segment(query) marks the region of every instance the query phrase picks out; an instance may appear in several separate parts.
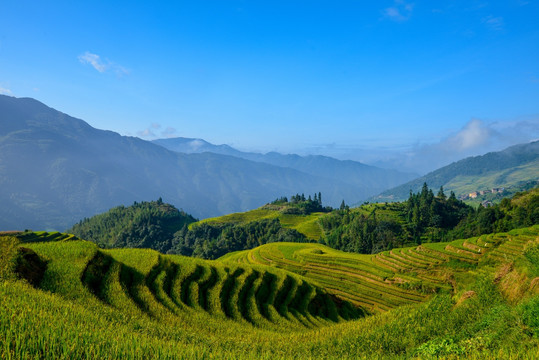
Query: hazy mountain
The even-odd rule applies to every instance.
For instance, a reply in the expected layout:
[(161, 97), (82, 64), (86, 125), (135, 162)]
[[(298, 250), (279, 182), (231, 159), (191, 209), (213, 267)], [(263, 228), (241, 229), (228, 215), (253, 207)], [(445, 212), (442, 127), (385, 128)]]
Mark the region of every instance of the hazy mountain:
[(170, 150), (178, 152), (190, 154), (195, 153), (211, 152), (216, 154), (229, 155), (243, 158), (243, 155), (250, 154), (235, 149), (228, 145), (214, 145), (202, 139), (194, 138), (175, 137), (175, 138), (158, 139), (151, 141), (154, 143), (162, 146)]
[(443, 185), (447, 193), (452, 190), (458, 196), (481, 190), (515, 186), (528, 182), (534, 182), (539, 180), (539, 141), (517, 145), (498, 152), (491, 152), (481, 156), (469, 157), (436, 170), (414, 180), (384, 192), (370, 200), (377, 201), (397, 201), (407, 199), (411, 190), (415, 193), (421, 189), (422, 184), (426, 182), (430, 188), (436, 189)]
[(131, 204), (135, 201), (154, 200), (160, 198), (200, 218), (253, 209), (279, 197), (299, 193), (312, 194), (319, 191), (323, 194), (324, 204), (338, 206), (343, 198), (348, 203), (359, 201), (370, 195), (365, 189), (346, 182), (309, 174), (293, 169), (212, 153), (185, 154), (172, 151), (138, 138), (122, 136), (114, 132), (95, 129), (82, 120), (74, 118), (48, 107), (34, 99), (0, 96), (0, 221), (0, 229), (65, 229), (81, 219), (103, 212), (115, 206)]
[(339, 160), (330, 157), (317, 155), (301, 156), (293, 154), (282, 154), (275, 152), (271, 152), (264, 154), (239, 151), (227, 145), (214, 145), (204, 140), (178, 137), (174, 138), (153, 140), (153, 142), (171, 150), (184, 153), (197, 153), (208, 152), (233, 156), (249, 160), (298, 170), (311, 175), (349, 184), (358, 188), (358, 196), (363, 199), (414, 178), (418, 175), (365, 165), (357, 161), (345, 160)]

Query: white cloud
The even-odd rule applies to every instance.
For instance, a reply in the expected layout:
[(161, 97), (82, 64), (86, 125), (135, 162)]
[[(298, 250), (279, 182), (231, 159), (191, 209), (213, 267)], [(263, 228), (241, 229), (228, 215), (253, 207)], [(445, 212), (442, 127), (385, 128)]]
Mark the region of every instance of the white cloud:
[(490, 15), (482, 19), (482, 23), (492, 30), (497, 31), (502, 31), (504, 28), (504, 19), (501, 17), (495, 17), (492, 15)]
[(114, 72), (115, 72), (118, 77), (121, 77), (125, 75), (129, 75), (130, 73), (131, 72), (127, 69), (123, 67), (118, 65), (112, 64), (112, 68)]
[(0, 87), (0, 94), (7, 95), (12, 95), (12, 91), (9, 89), (2, 87)]
[(140, 137), (150, 139), (155, 139), (156, 137), (155, 133), (150, 129), (148, 128), (141, 131), (138, 131), (137, 134)]
[(151, 140), (161, 137), (162, 138), (170, 138), (177, 137), (177, 130), (172, 127), (167, 127), (160, 131), (158, 130), (162, 129), (162, 125), (158, 123), (151, 123), (149, 127), (136, 133), (139, 137)]
[(175, 128), (171, 127), (167, 127), (166, 129), (161, 132), (161, 136), (166, 138), (170, 138), (177, 137), (177, 131)]
[(95, 68), (98, 72), (103, 73), (108, 71), (112, 71), (119, 77), (130, 74), (130, 71), (124, 67), (107, 60), (103, 61), (99, 55), (91, 53), (87, 51), (85, 53), (78, 56), (78, 60), (83, 64), (88, 64)]
[(411, 17), (414, 6), (414, 3), (407, 3), (402, 0), (395, 0), (393, 6), (384, 9), (383, 13), (385, 17), (391, 19), (391, 20), (400, 22), (408, 20)]
[(105, 72), (107, 69), (107, 65), (102, 62), (99, 55), (91, 53), (87, 51), (83, 54), (78, 56), (78, 60), (82, 63), (85, 64), (89, 64), (95, 68), (95, 69), (101, 73)]
[(478, 119), (472, 119), (461, 129), (455, 133), (451, 134), (435, 143), (427, 144), (417, 144), (407, 150), (401, 151), (398, 155), (386, 153), (385, 165), (422, 173), (428, 172), (467, 157), (481, 155), (493, 151), (499, 151), (513, 145), (533, 141), (539, 137), (539, 119), (497, 122), (488, 122)]
[[(539, 139), (539, 117), (523, 120), (486, 122), (480, 119), (472, 119), (460, 129), (447, 133), (445, 137), (431, 143), (419, 142), (415, 144), (404, 144), (385, 146), (378, 144), (369, 147), (364, 141), (362, 145), (354, 145), (336, 146), (332, 144), (318, 145), (302, 151), (306, 154), (321, 154), (338, 158), (355, 160), (386, 168), (395, 169), (422, 174), (426, 173), (467, 157), (480, 155), (493, 151), (500, 151), (510, 146), (525, 143)], [(298, 148), (291, 152), (301, 152)]]
[(494, 131), (490, 128), (482, 121), (478, 119), (471, 119), (459, 132), (454, 135), (449, 137), (443, 142), (440, 145), (449, 151), (456, 151), (460, 152), (475, 148), (486, 144), (494, 134)]

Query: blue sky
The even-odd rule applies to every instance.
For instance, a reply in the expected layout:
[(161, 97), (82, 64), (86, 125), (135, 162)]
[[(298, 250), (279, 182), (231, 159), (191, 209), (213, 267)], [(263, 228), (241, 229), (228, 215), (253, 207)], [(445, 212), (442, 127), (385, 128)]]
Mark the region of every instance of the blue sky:
[(194, 1), (156, 2), (124, 1), (29, 1), (19, 0), (0, 3), (0, 93), (20, 97), (33, 97), (61, 111), (89, 122), (92, 126), (146, 139), (175, 136), (193, 137), (246, 150), (316, 153), (423, 172), (465, 156), (539, 138), (539, 6), (537, 1), (512, 0), (502, 1)]

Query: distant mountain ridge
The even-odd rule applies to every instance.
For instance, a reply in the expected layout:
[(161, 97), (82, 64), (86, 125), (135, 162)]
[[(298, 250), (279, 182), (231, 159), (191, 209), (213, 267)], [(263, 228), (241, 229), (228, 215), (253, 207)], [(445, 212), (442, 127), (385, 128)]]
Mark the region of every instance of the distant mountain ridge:
[(373, 201), (399, 201), (407, 199), (410, 191), (415, 192), (419, 191), (425, 182), (432, 188), (443, 186), (446, 191), (454, 191), (457, 196), (480, 190), (513, 186), (527, 182), (535, 182), (539, 180), (539, 140), (528, 143), (515, 145), (498, 152), (491, 152), (481, 156), (469, 157), (441, 168), (409, 182), (383, 192), (379, 195), (369, 199)]
[(226, 145), (214, 145), (202, 139), (178, 137), (174, 138), (152, 140), (152, 142), (173, 151), (187, 153), (197, 153), (208, 152), (236, 157), (257, 162), (298, 170), (311, 175), (345, 183), (358, 187), (360, 197), (364, 198), (376, 193), (383, 189), (391, 188), (396, 183), (400, 183), (414, 178), (418, 175), (393, 170), (383, 169), (350, 160), (342, 160), (320, 155), (314, 155), (302, 156), (294, 154), (281, 154), (277, 152), (269, 152), (265, 154), (250, 152), (243, 152)]
[(152, 140), (151, 142), (162, 146), (170, 150), (182, 153), (188, 153), (186, 154), (197, 153), (210, 152), (218, 154), (240, 157), (245, 153), (235, 149), (230, 146), (225, 144), (217, 145), (212, 144), (200, 138), (195, 138), (175, 137), (173, 138), (168, 138)]
[[(379, 191), (326, 177), (313, 175), (296, 169), (214, 153), (178, 153), (139, 138), (123, 136), (113, 132), (95, 129), (85, 122), (60, 112), (30, 98), (17, 98), (0, 95), (0, 220), (0, 230), (19, 230), (27, 228), (64, 230), (85, 217), (89, 217), (119, 205), (129, 205), (136, 201), (151, 201), (159, 198), (200, 218), (204, 218), (253, 209), (279, 197), (293, 194), (322, 192), (325, 204), (336, 206), (344, 199), (348, 203), (361, 200)], [(394, 186), (402, 179), (395, 179)]]

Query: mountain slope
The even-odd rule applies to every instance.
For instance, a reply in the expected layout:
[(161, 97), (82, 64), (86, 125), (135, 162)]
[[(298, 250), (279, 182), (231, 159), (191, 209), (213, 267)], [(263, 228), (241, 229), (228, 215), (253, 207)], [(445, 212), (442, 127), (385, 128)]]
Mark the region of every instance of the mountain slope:
[(419, 191), (425, 182), (432, 188), (436, 189), (443, 185), (447, 192), (454, 191), (457, 196), (464, 195), (471, 192), (496, 188), (515, 186), (530, 181), (534, 182), (539, 180), (539, 140), (531, 143), (516, 145), (499, 152), (493, 152), (480, 156), (470, 157), (448, 165), (414, 180), (384, 192), (371, 199), (375, 201), (398, 201), (407, 199), (410, 191), (415, 192)]
[(337, 205), (343, 198), (349, 202), (362, 199), (356, 186), (311, 175), (295, 170), (223, 155), (209, 153), (189, 154), (177, 153), (138, 138), (122, 136), (114, 132), (95, 129), (83, 121), (66, 115), (30, 98), (16, 98), (0, 95), (0, 215), (0, 228), (7, 230), (31, 228), (64, 229), (84, 218), (103, 212), (115, 206), (131, 204), (135, 201), (147, 201), (159, 198), (200, 218), (220, 215), (255, 208), (280, 196), (295, 193), (324, 192), (326, 203)]
[(345, 183), (357, 187), (357, 196), (363, 199), (414, 178), (415, 175), (392, 170), (382, 169), (377, 167), (366, 165), (356, 161), (346, 160), (338, 160), (330, 157), (318, 155), (301, 156), (294, 154), (282, 154), (275, 152), (271, 152), (264, 154), (239, 151), (227, 145), (214, 145), (203, 140), (177, 137), (175, 138), (154, 140), (153, 142), (170, 150), (185, 153), (192, 153), (209, 152), (227, 155), (249, 160), (298, 170), (311, 175)]

